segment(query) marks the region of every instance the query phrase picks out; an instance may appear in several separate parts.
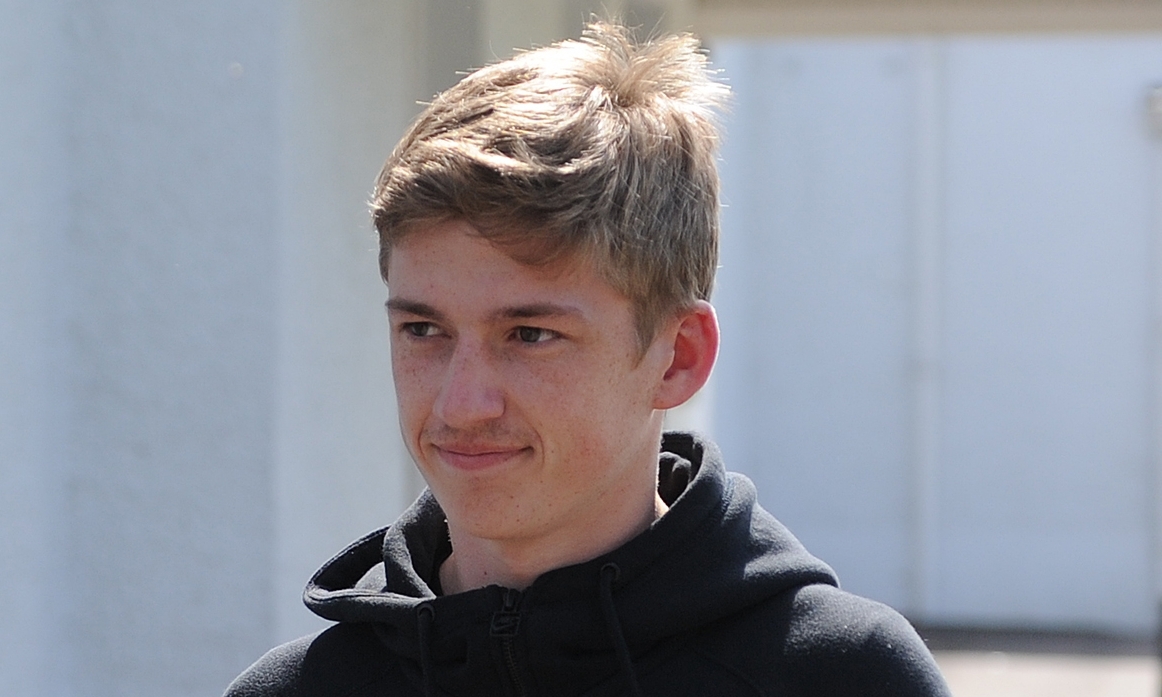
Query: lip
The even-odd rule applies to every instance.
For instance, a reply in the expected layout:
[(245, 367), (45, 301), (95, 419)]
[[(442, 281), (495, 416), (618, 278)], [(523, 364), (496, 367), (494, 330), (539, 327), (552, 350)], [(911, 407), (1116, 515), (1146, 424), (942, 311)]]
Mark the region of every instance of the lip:
[(478, 447), (433, 446), (440, 459), (453, 468), (461, 471), (476, 472), (485, 470), (502, 465), (524, 454), (527, 448), (500, 448)]

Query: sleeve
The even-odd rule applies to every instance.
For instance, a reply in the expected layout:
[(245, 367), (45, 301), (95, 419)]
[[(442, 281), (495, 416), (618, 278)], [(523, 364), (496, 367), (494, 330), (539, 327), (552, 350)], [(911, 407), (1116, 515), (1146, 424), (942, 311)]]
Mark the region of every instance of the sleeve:
[(801, 592), (795, 603), (799, 608), (794, 630), (788, 638), (788, 656), (800, 683), (798, 693), (809, 695), (884, 697), (951, 697), (951, 693), (931, 653), (907, 620), (889, 606), (828, 587), (812, 587)]
[(298, 697), (299, 692), (298, 687), (303, 660), (315, 636), (309, 636), (282, 645), (269, 651), (248, 668), (231, 683), (226, 690), (223, 697)]

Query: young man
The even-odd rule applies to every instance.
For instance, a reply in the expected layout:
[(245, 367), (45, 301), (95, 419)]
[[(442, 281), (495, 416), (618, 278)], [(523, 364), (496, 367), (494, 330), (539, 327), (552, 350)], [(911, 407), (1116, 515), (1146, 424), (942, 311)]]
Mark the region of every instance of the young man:
[(318, 571), (305, 592), (308, 607), (337, 625), (273, 650), (234, 682), (228, 695), (668, 695), (920, 696), (948, 694), (930, 654), (904, 618), (883, 605), (838, 591), (835, 576), (758, 505), (749, 480), (726, 472), (714, 445), (693, 434), (662, 433), (663, 413), (689, 399), (708, 379), (718, 348), (718, 324), (708, 300), (716, 266), (718, 221), (715, 112), (726, 96), (691, 37), (674, 37), (638, 45), (619, 27), (597, 22), (582, 37), (483, 68), (437, 98), (415, 123), (382, 169), (372, 204), (389, 298), (392, 362), (403, 436), (430, 489), (393, 525), (353, 544)]

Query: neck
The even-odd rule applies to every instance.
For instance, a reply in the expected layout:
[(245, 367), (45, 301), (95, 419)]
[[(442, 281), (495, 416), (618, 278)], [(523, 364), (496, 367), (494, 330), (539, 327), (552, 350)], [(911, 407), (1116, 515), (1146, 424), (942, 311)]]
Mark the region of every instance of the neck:
[(667, 512), (668, 507), (655, 491), (653, 497), (629, 518), (628, 525), (585, 527), (589, 535), (571, 541), (540, 538), (528, 540), (489, 540), (461, 534), (453, 527), (448, 528), (454, 550), (439, 570), (441, 585), (446, 595), (494, 585), (523, 590), (545, 572), (586, 561), (617, 548), (645, 530), (656, 520)]

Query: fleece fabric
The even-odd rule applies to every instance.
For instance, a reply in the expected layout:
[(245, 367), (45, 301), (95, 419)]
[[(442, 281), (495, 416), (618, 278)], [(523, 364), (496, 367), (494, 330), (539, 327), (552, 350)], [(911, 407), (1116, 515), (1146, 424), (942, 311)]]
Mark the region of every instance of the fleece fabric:
[(725, 471), (716, 446), (690, 433), (669, 433), (663, 438), (658, 490), (671, 509), (644, 532), (621, 547), (591, 561), (545, 573), (523, 592), (496, 586), (437, 597), (433, 577), (447, 548), (447, 524), (437, 501), (427, 492), (391, 527), (363, 537), (327, 563), (309, 582), (304, 599), (310, 610), (337, 623), (318, 634), (280, 646), (262, 657), (227, 689), (227, 697), (484, 696), (666, 696), (925, 697), (950, 695), (930, 653), (906, 620), (888, 606), (840, 591), (835, 575), (756, 502), (754, 487), (746, 477)]

